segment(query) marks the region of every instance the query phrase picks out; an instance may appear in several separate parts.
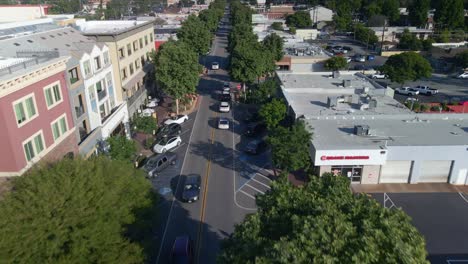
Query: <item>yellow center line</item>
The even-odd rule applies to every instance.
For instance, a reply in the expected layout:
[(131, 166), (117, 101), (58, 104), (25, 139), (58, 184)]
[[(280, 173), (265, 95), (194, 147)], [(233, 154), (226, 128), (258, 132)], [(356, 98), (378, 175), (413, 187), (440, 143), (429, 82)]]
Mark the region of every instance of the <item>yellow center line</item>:
[[(211, 166), (211, 162), (212, 146), (214, 142), (215, 128), (211, 129), (210, 141), (211, 145), (209, 150), (209, 154), (207, 162), (205, 177), (204, 182), (203, 196), (200, 217), (199, 225), (197, 235), (197, 240), (196, 263), (199, 263), (200, 253), (202, 241), (202, 234), (204, 221), (206, 204), (206, 200), (208, 188), (209, 181), (208, 181), (210, 173)], [(215, 115), (215, 119), (216, 121), (217, 114), (216, 112)]]

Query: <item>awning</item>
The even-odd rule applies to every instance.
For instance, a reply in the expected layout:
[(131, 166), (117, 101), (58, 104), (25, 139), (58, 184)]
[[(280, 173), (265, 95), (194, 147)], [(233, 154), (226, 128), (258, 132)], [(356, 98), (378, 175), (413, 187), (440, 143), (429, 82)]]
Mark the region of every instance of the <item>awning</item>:
[(145, 76), (145, 72), (141, 71), (135, 75), (129, 80), (128, 80), (126, 84), (123, 85), (123, 89), (125, 90), (129, 90), (130, 89), (139, 81)]

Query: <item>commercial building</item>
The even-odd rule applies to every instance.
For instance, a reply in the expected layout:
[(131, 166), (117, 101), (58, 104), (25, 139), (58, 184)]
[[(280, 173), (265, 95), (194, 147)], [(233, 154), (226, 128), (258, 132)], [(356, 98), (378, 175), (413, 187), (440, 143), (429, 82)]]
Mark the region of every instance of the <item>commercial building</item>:
[(333, 10), (327, 8), (322, 6), (316, 6), (312, 8), (309, 11), (312, 23), (315, 24), (321, 22), (328, 22), (333, 21)]
[(77, 23), (77, 25), (84, 35), (97, 42), (104, 43), (109, 47), (109, 53), (112, 64), (115, 83), (115, 90), (118, 101), (126, 101), (129, 115), (132, 116), (143, 106), (147, 97), (147, 92), (145, 86), (145, 74), (152, 69), (149, 65), (150, 53), (155, 50), (154, 41), (154, 30), (152, 21), (85, 21), (87, 22)]
[(73, 155), (77, 153), (77, 140), (74, 134), (75, 130), (67, 89), (66, 72), (66, 64), (69, 58), (55, 53), (45, 57), (37, 58), (19, 58), (3, 57), (0, 61), (0, 114), (2, 122), (0, 122), (0, 143), (1, 149), (0, 170), (0, 176), (19, 176), (40, 160), (53, 161), (62, 158), (68, 154)]
[(313, 135), (310, 153), (317, 174), (328, 172), (349, 177), (352, 183), (368, 184), (389, 183), (406, 183), (441, 182), (464, 185), (468, 184), (468, 114), (415, 114), (393, 98), (393, 90), (389, 87), (383, 87), (359, 73), (345, 72), (334, 74), (327, 72), (277, 72), (283, 93), (288, 105), (289, 113), (296, 118), (303, 119)]
[(50, 5), (0, 5), (0, 22), (6, 22), (23, 21), (36, 19), (41, 18), (47, 15), (50, 7)]

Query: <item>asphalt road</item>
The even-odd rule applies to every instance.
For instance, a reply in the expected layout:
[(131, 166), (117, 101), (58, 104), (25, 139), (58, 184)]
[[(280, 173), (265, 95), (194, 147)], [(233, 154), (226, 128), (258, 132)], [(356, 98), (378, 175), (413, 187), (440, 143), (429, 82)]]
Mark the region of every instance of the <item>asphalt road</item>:
[[(254, 157), (243, 154), (241, 150), (246, 141), (241, 134), (244, 126), (240, 121), (243, 112), (243, 108), (234, 104), (230, 113), (219, 113), (215, 92), (223, 87), (223, 82), (229, 80), (228, 74), (225, 70), (228, 64), (226, 48), (227, 44), (227, 32), (226, 28), (221, 28), (214, 39), (211, 54), (202, 60), (209, 67), (214, 60), (220, 64), (221, 70), (212, 71), (200, 80), (198, 91), (200, 95), (199, 108), (197, 112), (191, 119), (194, 123), (186, 146), (186, 153), (181, 164), (180, 173), (174, 171), (169, 183), (172, 193), (163, 196), (160, 213), (160, 230), (156, 230), (155, 239), (161, 241), (156, 254), (152, 263), (167, 263), (173, 242), (177, 236), (188, 235), (193, 239), (194, 247), (195, 263), (216, 263), (216, 257), (219, 252), (221, 240), (229, 236), (234, 230), (235, 224), (240, 222), (244, 219), (245, 215), (256, 211), (255, 202), (255, 195), (264, 193), (268, 190), (270, 181), (264, 168), (268, 159), (268, 152)], [(199, 201), (191, 204), (182, 203), (178, 200), (181, 190), (183, 176), (194, 173), (202, 176), (202, 188)], [(225, 117), (231, 120), (230, 130), (217, 130), (217, 121), (218, 117)], [(247, 191), (248, 186), (254, 187)]]

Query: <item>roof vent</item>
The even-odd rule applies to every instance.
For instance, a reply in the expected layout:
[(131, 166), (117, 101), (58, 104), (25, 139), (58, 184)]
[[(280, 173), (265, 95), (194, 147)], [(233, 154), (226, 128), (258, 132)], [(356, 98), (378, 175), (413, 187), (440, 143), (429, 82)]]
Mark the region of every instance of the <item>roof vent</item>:
[(351, 80), (343, 80), (343, 87), (350, 87), (351, 85)]
[(375, 109), (377, 106), (377, 100), (373, 98), (369, 100), (369, 109)]
[(354, 128), (354, 134), (360, 136), (365, 136), (369, 135), (369, 126), (367, 125), (356, 125)]
[(340, 76), (340, 72), (339, 71), (335, 71), (332, 73), (332, 77), (335, 78), (339, 78)]

